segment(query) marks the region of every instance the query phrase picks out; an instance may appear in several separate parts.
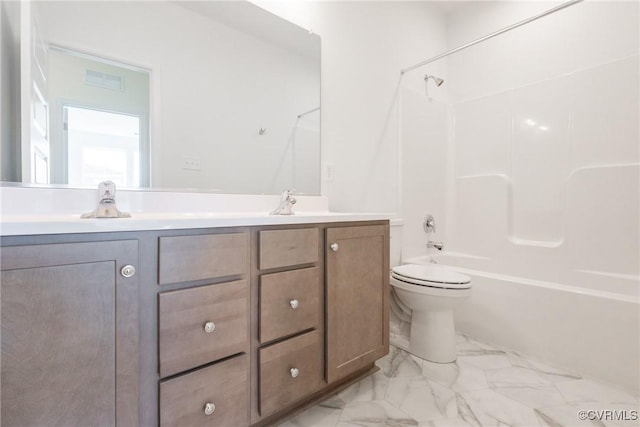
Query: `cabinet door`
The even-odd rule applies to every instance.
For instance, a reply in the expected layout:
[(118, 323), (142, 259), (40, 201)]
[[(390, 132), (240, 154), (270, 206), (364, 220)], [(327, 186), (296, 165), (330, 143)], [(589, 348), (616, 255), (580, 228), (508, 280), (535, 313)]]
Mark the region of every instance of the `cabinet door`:
[(374, 226), (361, 226), (328, 228), (326, 236), (327, 308), (327, 376), (330, 383), (364, 367), (388, 353), (389, 340), (389, 317), (388, 310), (389, 288), (389, 225), (376, 225)]
[(1, 370), (2, 422), (7, 425), (34, 426), (72, 425), (79, 426), (134, 426), (138, 424), (138, 294), (137, 277), (124, 277), (120, 270), (127, 264), (137, 266), (138, 241), (123, 241), (75, 243), (4, 247), (1, 252)]

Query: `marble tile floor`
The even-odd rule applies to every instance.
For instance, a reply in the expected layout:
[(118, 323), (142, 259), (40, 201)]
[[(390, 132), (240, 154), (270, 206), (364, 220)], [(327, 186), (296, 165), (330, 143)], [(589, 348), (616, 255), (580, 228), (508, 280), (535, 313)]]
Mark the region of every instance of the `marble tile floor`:
[[(280, 427), (347, 427), (464, 426), (516, 426), (520, 427), (539, 426), (558, 427), (581, 426), (640, 426), (640, 420), (631, 420), (634, 411), (640, 410), (640, 400), (626, 392), (529, 360), (514, 352), (503, 351), (459, 335), (457, 344), (458, 360), (451, 364), (439, 364), (426, 361), (392, 346), (389, 355), (378, 361), (379, 371), (280, 425)], [(577, 412), (581, 410), (611, 410), (627, 416), (627, 420), (580, 420)]]

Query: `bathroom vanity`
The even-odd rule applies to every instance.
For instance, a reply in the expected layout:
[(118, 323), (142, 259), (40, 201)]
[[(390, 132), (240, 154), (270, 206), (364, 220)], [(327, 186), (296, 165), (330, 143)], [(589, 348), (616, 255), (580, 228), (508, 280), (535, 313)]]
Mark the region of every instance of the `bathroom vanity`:
[(2, 421), (8, 425), (234, 426), (270, 424), (375, 371), (374, 362), (388, 352), (388, 320), (389, 220), (351, 220), (347, 217), (313, 217), (308, 221), (283, 218), (280, 224), (265, 225), (245, 218), (244, 225), (206, 227), (2, 236)]

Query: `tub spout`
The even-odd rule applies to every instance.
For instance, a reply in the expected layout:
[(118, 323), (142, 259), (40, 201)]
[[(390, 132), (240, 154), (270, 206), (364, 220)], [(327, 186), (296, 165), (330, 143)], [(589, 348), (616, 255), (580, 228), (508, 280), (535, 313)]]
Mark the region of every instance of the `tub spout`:
[(438, 242), (428, 241), (427, 244), (427, 248), (434, 248), (440, 251), (443, 249), (443, 244), (442, 242)]

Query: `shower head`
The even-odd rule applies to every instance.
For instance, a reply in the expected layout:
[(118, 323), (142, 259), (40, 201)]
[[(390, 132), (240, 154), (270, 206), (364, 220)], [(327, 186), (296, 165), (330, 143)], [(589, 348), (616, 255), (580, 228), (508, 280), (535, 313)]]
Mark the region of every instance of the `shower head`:
[(436, 85), (437, 86), (439, 87), (440, 86), (444, 83), (444, 79), (431, 75), (425, 75), (424, 79), (426, 83), (429, 79), (432, 79)]

